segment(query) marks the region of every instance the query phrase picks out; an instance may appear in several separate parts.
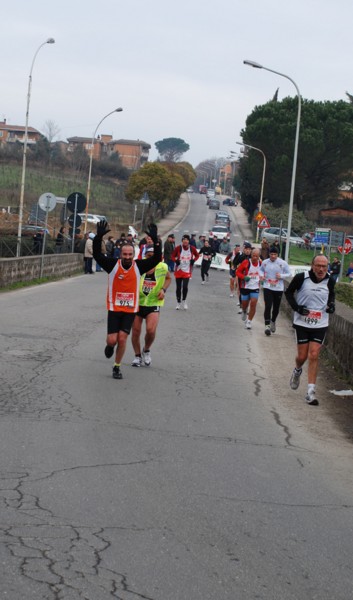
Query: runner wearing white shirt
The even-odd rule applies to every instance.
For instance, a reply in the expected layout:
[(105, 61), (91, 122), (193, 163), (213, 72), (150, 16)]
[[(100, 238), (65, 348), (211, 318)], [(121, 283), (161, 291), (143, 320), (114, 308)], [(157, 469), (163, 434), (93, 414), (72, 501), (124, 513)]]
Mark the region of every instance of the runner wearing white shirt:
[(264, 313), (265, 329), (265, 334), (269, 336), (276, 331), (276, 322), (284, 289), (284, 279), (292, 275), (287, 262), (278, 257), (278, 248), (274, 245), (270, 250), (269, 258), (264, 260), (260, 268), (260, 274), (263, 284), (264, 301), (265, 307)]
[(294, 390), (299, 387), (303, 364), (308, 360), (308, 390), (305, 400), (309, 405), (319, 405), (315, 391), (318, 367), (319, 354), (327, 331), (329, 319), (328, 315), (334, 313), (335, 307), (334, 281), (328, 274), (328, 259), (322, 255), (318, 255), (313, 258), (311, 270), (294, 276), (285, 293), (286, 298), (294, 311), (293, 326), (296, 332), (297, 344), (296, 364), (290, 380), (290, 387)]

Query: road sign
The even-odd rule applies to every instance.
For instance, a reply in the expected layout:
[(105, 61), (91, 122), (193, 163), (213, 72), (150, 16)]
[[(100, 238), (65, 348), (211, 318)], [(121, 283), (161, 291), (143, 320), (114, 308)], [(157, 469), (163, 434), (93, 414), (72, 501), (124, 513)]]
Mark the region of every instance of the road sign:
[(140, 200), (140, 203), (143, 204), (149, 204), (150, 200), (147, 192), (145, 192)]
[(336, 247), (343, 246), (344, 242), (344, 232), (341, 232), (331, 231), (330, 236), (330, 246)]
[(265, 228), (270, 227), (270, 224), (266, 216), (264, 215), (263, 214), (261, 221), (258, 222), (258, 228)]
[(82, 221), (82, 219), (80, 215), (76, 214), (71, 214), (68, 219), (68, 221), (72, 228), (73, 227), (75, 223), (76, 227), (76, 228), (80, 226)]
[(54, 194), (48, 192), (41, 195), (38, 201), (38, 204), (41, 209), (46, 212), (50, 212), (51, 211), (55, 208), (56, 204), (56, 198)]
[(258, 212), (255, 218), (255, 220), (260, 221), (262, 220), (264, 216), (263, 214), (264, 213)]
[(80, 228), (76, 228), (75, 231), (76, 232), (74, 232), (73, 228), (69, 228), (69, 234), (72, 238), (74, 233), (76, 234), (75, 235), (80, 233), (81, 229), (80, 231)]
[(86, 197), (81, 193), (77, 192), (73, 192), (68, 196), (67, 201), (67, 206), (70, 211), (73, 212), (76, 210), (78, 212), (82, 212), (85, 210), (86, 206)]
[(315, 236), (313, 241), (319, 243), (328, 245), (329, 243), (330, 234), (331, 230), (327, 228), (316, 228), (315, 231)]
[(340, 253), (343, 254), (347, 254), (351, 252), (352, 248), (352, 243), (350, 239), (348, 238), (346, 238), (344, 242), (344, 246), (340, 246), (337, 248)]

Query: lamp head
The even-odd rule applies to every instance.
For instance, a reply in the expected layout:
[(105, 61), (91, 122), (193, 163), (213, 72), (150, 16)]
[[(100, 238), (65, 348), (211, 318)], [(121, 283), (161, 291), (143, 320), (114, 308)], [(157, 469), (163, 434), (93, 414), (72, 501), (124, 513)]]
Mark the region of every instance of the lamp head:
[(122, 109), (124, 108), (120, 107), (116, 109), (115, 108), (115, 112), (121, 112), (124, 110)]
[(243, 64), (257, 68), (262, 69), (263, 67), (262, 65), (254, 61), (245, 60), (244, 59)]
[(55, 43), (55, 39), (53, 38), (48, 38), (46, 42), (46, 43), (50, 44), (54, 44)]

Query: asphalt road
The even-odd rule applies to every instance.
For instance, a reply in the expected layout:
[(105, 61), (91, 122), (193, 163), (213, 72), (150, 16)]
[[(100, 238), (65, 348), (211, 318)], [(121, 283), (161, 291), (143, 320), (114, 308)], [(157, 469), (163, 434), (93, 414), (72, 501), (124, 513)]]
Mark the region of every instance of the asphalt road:
[[(124, 380), (111, 379), (112, 362), (104, 357), (106, 318), (105, 301), (106, 275), (83, 276), (1, 295), (1, 357), (0, 448), (1, 452), (0, 597), (15, 600), (105, 600), (109, 598), (161, 600), (348, 600), (353, 597), (352, 585), (353, 525), (352, 444), (320, 406), (316, 408), (304, 405), (305, 385), (295, 393), (288, 389), (288, 379), (293, 365), (294, 345), (290, 324), (281, 318), (276, 336), (264, 337), (261, 306), (251, 331), (245, 330), (233, 299), (229, 298), (227, 273), (211, 271), (209, 285), (202, 286), (197, 268), (190, 284), (189, 311), (175, 311), (174, 282), (169, 290), (152, 355), (152, 367), (136, 369), (129, 366), (134, 354), (129, 344), (122, 369)], [(206, 230), (214, 215), (195, 193), (190, 212), (177, 231)]]

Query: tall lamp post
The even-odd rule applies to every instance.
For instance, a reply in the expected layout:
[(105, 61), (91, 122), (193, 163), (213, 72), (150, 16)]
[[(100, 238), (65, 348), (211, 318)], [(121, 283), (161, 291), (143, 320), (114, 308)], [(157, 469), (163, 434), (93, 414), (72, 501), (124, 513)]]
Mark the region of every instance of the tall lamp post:
[(21, 254), (21, 247), (22, 227), (23, 217), (24, 195), (25, 182), (26, 164), (26, 158), (28, 142), (28, 132), (29, 110), (31, 93), (32, 79), (32, 73), (35, 61), (38, 53), (41, 48), (47, 44), (54, 44), (55, 40), (53, 38), (49, 38), (39, 46), (33, 58), (30, 71), (29, 77), (27, 97), (26, 119), (25, 128), (24, 138), (23, 153), (23, 158), (22, 171), (20, 192), (19, 211), (18, 231), (17, 240), (17, 244), (16, 255), (18, 258)]
[(89, 171), (87, 189), (86, 208), (85, 212), (86, 216), (84, 229), (84, 233), (86, 233), (87, 227), (87, 220), (89, 204), (90, 196), (90, 192), (91, 178), (93, 158), (94, 146), (95, 139), (98, 129), (103, 121), (112, 114), (116, 112), (122, 112), (123, 108), (119, 107), (110, 112), (101, 119), (96, 128), (93, 134), (91, 143), (90, 154)]
[[(262, 211), (263, 196), (264, 188), (265, 177), (266, 167), (266, 157), (263, 151), (260, 149), (251, 145), (241, 142), (235, 142), (238, 144), (257, 151), (261, 153), (263, 157), (263, 168), (262, 179), (260, 196), (259, 209), (260, 214)], [(256, 242), (258, 242), (258, 240), (259, 228), (257, 224), (256, 237)]]
[(292, 218), (294, 199), (295, 181), (296, 177), (297, 159), (298, 152), (299, 136), (301, 113), (301, 95), (298, 86), (292, 78), (284, 74), (264, 66), (254, 61), (244, 60), (243, 63), (254, 68), (263, 69), (283, 77), (291, 81), (295, 87), (297, 92), (298, 102), (297, 120), (294, 150), (291, 185), (289, 205), (288, 221), (287, 228), (287, 236), (285, 254), (285, 259), (288, 263)]

